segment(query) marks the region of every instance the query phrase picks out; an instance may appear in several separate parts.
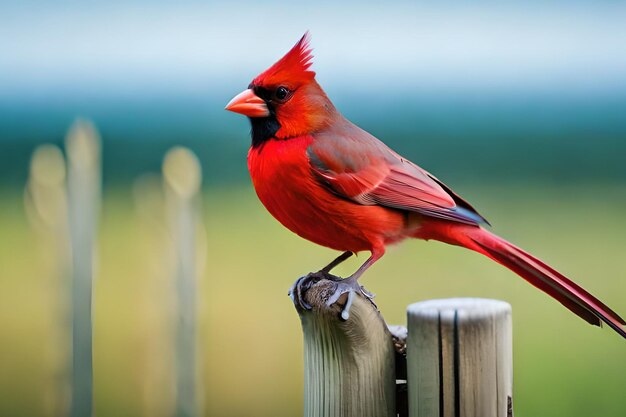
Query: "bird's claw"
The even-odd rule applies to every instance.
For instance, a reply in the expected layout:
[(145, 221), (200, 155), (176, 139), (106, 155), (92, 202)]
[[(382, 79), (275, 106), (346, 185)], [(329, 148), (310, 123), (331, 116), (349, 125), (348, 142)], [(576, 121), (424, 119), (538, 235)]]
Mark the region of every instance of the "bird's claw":
[(312, 306), (304, 300), (304, 294), (316, 283), (324, 279), (335, 281), (342, 280), (340, 278), (324, 271), (319, 271), (317, 272), (313, 272), (301, 277), (293, 284), (288, 293), (294, 304), (303, 310), (311, 310)]
[(373, 304), (372, 297), (373, 299), (375, 295), (371, 293), (359, 284), (357, 279), (350, 277), (336, 282), (336, 289), (326, 302), (327, 307), (336, 303), (343, 294), (347, 294), (347, 300), (340, 314), (341, 320), (348, 321), (350, 314), (350, 309), (353, 303), (354, 297), (357, 292), (361, 294)]
[(354, 300), (355, 295), (358, 293), (362, 294), (365, 298), (375, 305), (372, 300), (375, 296), (359, 284), (357, 279), (351, 277), (343, 279), (322, 270), (310, 273), (298, 279), (289, 290), (288, 294), (298, 309), (305, 310), (311, 310), (312, 306), (306, 301), (304, 295), (314, 284), (324, 279), (335, 282), (335, 289), (326, 301), (326, 305), (330, 306), (336, 303), (343, 294), (347, 294), (347, 300), (341, 311), (340, 316), (343, 321), (347, 321), (350, 316), (350, 309)]

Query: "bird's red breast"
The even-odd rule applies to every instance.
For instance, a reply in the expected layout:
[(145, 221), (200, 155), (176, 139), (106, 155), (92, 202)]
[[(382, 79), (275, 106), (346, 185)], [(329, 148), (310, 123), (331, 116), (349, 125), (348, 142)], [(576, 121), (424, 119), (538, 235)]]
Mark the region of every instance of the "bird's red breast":
[(402, 211), (386, 208), (378, 205), (364, 206), (338, 196), (321, 183), (311, 167), (308, 150), (314, 140), (313, 136), (308, 135), (286, 140), (271, 139), (259, 146), (251, 148), (248, 155), (248, 166), (257, 195), (269, 212), (286, 227), (300, 236), (321, 245), (338, 250), (358, 252), (398, 241), (405, 237), (407, 225), (410, 220)]

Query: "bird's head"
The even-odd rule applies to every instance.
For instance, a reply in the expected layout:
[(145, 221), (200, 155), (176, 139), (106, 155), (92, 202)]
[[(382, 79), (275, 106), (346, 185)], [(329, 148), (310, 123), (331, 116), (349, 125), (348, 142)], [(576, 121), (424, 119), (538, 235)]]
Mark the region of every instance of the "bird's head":
[(312, 133), (326, 125), (330, 116), (335, 111), (327, 96), (315, 80), (315, 72), (309, 69), (312, 64), (312, 58), (308, 31), (286, 55), (269, 68), (253, 79), (248, 88), (236, 96), (227, 104), (226, 109), (249, 117), (252, 125), (252, 133), (253, 147), (271, 138), (286, 139)]

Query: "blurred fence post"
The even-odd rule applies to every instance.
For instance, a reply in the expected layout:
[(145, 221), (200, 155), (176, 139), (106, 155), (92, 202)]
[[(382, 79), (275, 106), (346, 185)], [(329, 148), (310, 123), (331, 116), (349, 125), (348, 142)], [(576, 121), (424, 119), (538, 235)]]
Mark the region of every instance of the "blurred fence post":
[(408, 369), (409, 413), (410, 417), (508, 417), (512, 416), (512, 334), (510, 305), (502, 301), (479, 299), (445, 299), (427, 301), (413, 304), (408, 307), (407, 365)]
[(69, 400), (70, 353), (69, 342), (71, 331), (69, 327), (68, 290), (69, 286), (69, 247), (65, 159), (60, 149), (56, 145), (45, 144), (36, 148), (32, 155), (28, 180), (25, 192), (25, 207), (31, 226), (37, 233), (42, 247), (40, 251), (45, 268), (45, 278), (47, 309), (45, 332), (44, 391), (44, 408), (46, 416), (60, 417), (67, 415)]
[(312, 306), (312, 310), (302, 310), (296, 306), (301, 320), (304, 339), (304, 417), (389, 417), (396, 416), (395, 394), (396, 387), (395, 372), (395, 352), (392, 337), (376, 307), (362, 296), (356, 296), (350, 311), (350, 318), (346, 321), (342, 321), (339, 316), (346, 297), (342, 296), (338, 302), (330, 306), (325, 305), (335, 286), (333, 281), (324, 279), (312, 285), (304, 294), (304, 299)]
[(93, 125), (86, 120), (77, 120), (69, 130), (66, 140), (66, 148), (68, 163), (67, 181), (68, 185), (68, 207), (71, 250), (72, 278), (72, 353), (73, 360), (72, 379), (71, 416), (76, 417), (91, 417), (93, 413), (92, 325), (92, 296), (95, 238), (100, 208), (101, 190), (100, 139)]
[(140, 314), (142, 328), (150, 330), (142, 341), (142, 355), (139, 365), (139, 382), (141, 386), (143, 415), (147, 417), (174, 417), (174, 359), (173, 332), (174, 292), (172, 286), (173, 268), (175, 259), (165, 208), (163, 180), (161, 175), (156, 173), (147, 173), (138, 177), (133, 183), (133, 198), (138, 226), (138, 233), (141, 237), (141, 246), (142, 270), (140, 274), (145, 276), (139, 291), (144, 302)]
[(198, 227), (200, 223), (200, 207), (201, 167), (195, 155), (186, 148), (176, 147), (169, 151), (164, 159), (163, 168), (166, 202), (169, 214), (175, 259), (178, 319), (176, 325), (175, 365), (176, 373), (176, 387), (175, 416), (180, 417), (194, 417), (200, 415), (200, 405), (197, 397), (198, 387), (196, 340), (196, 311), (197, 267), (198, 263), (197, 252)]

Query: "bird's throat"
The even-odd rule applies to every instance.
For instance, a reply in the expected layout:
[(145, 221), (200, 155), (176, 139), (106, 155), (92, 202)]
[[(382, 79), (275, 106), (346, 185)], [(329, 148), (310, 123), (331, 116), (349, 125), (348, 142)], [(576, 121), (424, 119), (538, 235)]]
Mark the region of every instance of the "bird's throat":
[(249, 118), (251, 125), (252, 148), (256, 148), (268, 140), (274, 138), (281, 126), (273, 113), (270, 116), (261, 118)]

